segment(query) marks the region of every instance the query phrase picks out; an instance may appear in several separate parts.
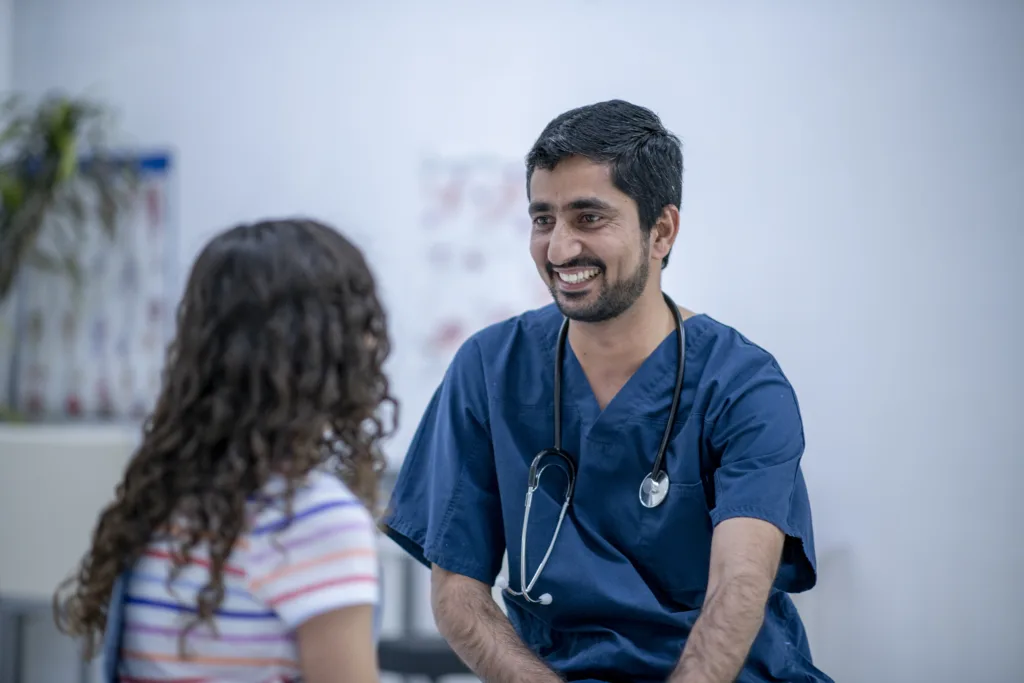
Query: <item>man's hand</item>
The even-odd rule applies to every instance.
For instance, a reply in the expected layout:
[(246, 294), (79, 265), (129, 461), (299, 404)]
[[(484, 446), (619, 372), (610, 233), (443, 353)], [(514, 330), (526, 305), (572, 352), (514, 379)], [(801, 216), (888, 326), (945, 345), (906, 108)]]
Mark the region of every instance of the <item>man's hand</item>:
[(772, 524), (758, 519), (737, 517), (722, 521), (713, 532), (708, 589), (701, 613), (687, 641), (681, 660), (669, 679), (669, 683), (732, 683), (740, 672), (763, 621), (766, 604), (779, 566), (785, 535)]
[(480, 581), (449, 572), (435, 565), (432, 569), (431, 582), (432, 607), (439, 630), (456, 653), (484, 683), (561, 683), (561, 679), (524, 645), (492, 597), (490, 587)]

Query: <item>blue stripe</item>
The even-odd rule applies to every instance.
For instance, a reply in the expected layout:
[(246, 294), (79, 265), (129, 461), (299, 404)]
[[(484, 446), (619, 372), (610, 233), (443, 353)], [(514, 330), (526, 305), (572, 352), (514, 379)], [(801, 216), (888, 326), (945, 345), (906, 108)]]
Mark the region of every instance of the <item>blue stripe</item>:
[[(165, 173), (170, 170), (172, 163), (170, 154), (158, 152), (150, 153), (141, 153), (121, 152), (111, 154), (105, 157), (105, 161), (114, 165), (133, 168), (139, 174), (151, 173)], [(82, 156), (79, 162), (81, 167), (87, 170), (90, 165), (95, 163), (95, 159), (88, 156)]]
[[(198, 612), (195, 607), (144, 598), (137, 597), (129, 595), (125, 599), (125, 604), (145, 606), (165, 609), (177, 612), (194, 614)], [(251, 619), (276, 619), (278, 615), (274, 612), (264, 612), (221, 610), (217, 610), (214, 616), (228, 618)]]
[(323, 503), (293, 515), (290, 519), (286, 518), (257, 527), (251, 533), (252, 536), (256, 536), (285, 529), (292, 522), (311, 517), (330, 509), (348, 507), (355, 505), (362, 505), (358, 500), (345, 500), (343, 501), (334, 501)]
[[(130, 580), (144, 583), (155, 584), (163, 587), (167, 587), (167, 577), (154, 574), (132, 571), (130, 574)], [(201, 590), (205, 585), (205, 583), (178, 578), (171, 583), (171, 588), (185, 588), (197, 591)], [(250, 593), (244, 589), (225, 587), (225, 595), (233, 595), (244, 599), (253, 604), (260, 605), (262, 604)]]

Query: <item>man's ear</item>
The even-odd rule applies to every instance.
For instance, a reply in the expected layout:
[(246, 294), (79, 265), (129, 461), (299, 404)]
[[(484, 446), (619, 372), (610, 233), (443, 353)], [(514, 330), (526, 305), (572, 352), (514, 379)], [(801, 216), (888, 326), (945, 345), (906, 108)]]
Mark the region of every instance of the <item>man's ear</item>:
[(673, 246), (679, 231), (680, 219), (678, 207), (671, 205), (666, 205), (653, 226), (650, 234), (651, 256), (661, 261), (667, 258)]

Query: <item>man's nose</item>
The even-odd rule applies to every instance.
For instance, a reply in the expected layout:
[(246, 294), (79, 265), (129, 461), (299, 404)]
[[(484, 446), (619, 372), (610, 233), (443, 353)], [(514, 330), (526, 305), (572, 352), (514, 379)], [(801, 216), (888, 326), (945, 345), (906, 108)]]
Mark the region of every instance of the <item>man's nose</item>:
[(582, 251), (581, 244), (572, 230), (565, 222), (558, 220), (551, 233), (548, 250), (548, 261), (552, 264), (557, 266), (566, 263), (580, 255)]

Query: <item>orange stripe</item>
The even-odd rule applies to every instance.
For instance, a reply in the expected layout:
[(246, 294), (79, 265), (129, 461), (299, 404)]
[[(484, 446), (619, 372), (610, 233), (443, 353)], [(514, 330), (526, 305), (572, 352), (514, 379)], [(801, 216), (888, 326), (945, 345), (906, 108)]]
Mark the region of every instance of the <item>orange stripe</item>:
[(316, 558), (282, 568), (250, 583), (249, 590), (254, 591), (270, 582), (300, 571), (321, 565), (332, 561), (354, 557), (366, 556), (375, 557), (377, 552), (372, 548), (356, 548), (332, 553)]
[(377, 579), (372, 575), (358, 575), (341, 578), (328, 580), (304, 587), (278, 596), (269, 602), (271, 607), (276, 607), (282, 603), (314, 591), (350, 583), (376, 583)]
[[(147, 557), (166, 560), (174, 562), (174, 558), (170, 552), (153, 549), (148, 549), (143, 555)], [(223, 569), (224, 573), (244, 577), (245, 573), (243, 569), (229, 565), (225, 565)], [(189, 557), (189, 564), (203, 567), (209, 569), (211, 563), (203, 558)]]
[(134, 651), (122, 651), (122, 657), (126, 659), (132, 659), (153, 662), (204, 664), (215, 666), (239, 666), (260, 667), (277, 666), (298, 668), (298, 662), (293, 660), (280, 658), (244, 658), (222, 657), (182, 657), (175, 655), (156, 654)]

